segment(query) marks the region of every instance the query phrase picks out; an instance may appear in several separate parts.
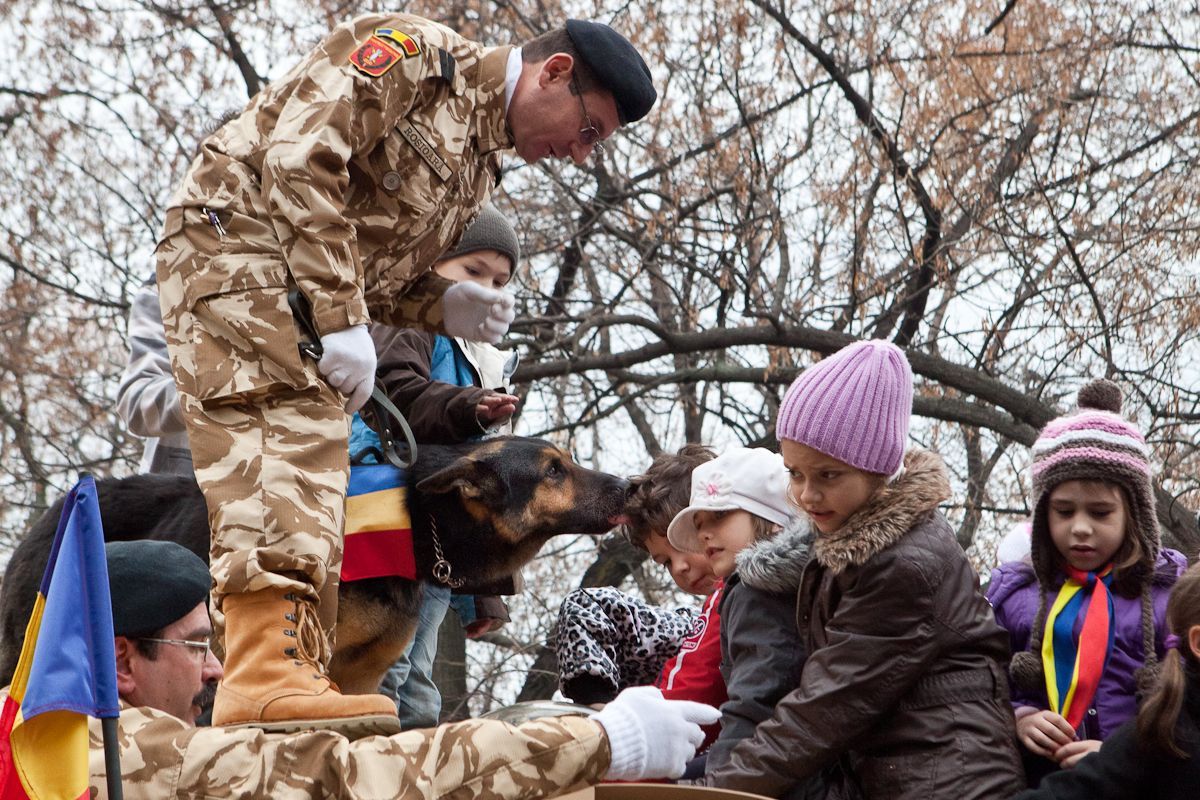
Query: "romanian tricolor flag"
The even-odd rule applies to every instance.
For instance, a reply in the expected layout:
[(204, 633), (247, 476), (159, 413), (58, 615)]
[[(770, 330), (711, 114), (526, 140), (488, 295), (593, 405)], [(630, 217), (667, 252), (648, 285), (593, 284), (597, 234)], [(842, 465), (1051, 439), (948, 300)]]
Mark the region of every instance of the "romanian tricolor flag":
[(111, 606), (102, 528), (94, 480), (84, 475), (66, 499), (10, 690), (0, 715), (0, 797), (35, 800), (74, 800), (88, 795), (88, 716), (115, 718), (119, 715)]
[[(1069, 566), (1064, 567), (1067, 577), (1048, 613), (1043, 639), (1042, 654), (1050, 710), (1062, 716), (1077, 732), (1082, 725), (1084, 716), (1091, 705), (1113, 647), (1115, 629), (1111, 622), (1114, 615), (1114, 605), (1109, 586), (1112, 580), (1112, 565), (1108, 564), (1101, 572), (1082, 572)], [(1083, 608), (1084, 602), (1090, 595), (1087, 610)]]
[(416, 573), (411, 524), (406, 501), (406, 481), (404, 472), (389, 464), (373, 464), (352, 466), (347, 493), (345, 531), (341, 581), (349, 581), (388, 576), (415, 578)]

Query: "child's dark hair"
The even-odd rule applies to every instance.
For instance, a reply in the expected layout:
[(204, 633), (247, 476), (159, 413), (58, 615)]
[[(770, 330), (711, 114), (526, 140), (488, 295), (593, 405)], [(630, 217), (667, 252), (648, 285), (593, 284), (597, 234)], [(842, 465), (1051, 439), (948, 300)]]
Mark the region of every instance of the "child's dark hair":
[(1153, 692), (1142, 705), (1137, 716), (1137, 730), (1140, 744), (1148, 753), (1185, 759), (1189, 756), (1177, 743), (1175, 737), (1177, 723), (1181, 710), (1188, 679), (1187, 670), (1195, 675), (1200, 669), (1200, 664), (1187, 642), (1189, 629), (1200, 625), (1200, 565), (1193, 565), (1179, 579), (1172, 590), (1166, 612), (1167, 628), (1181, 639), (1164, 657), (1158, 682)]
[(636, 547), (646, 549), (646, 542), (651, 534), (664, 535), (673, 518), (689, 504), (691, 492), (691, 475), (695, 467), (717, 457), (709, 447), (697, 444), (687, 444), (675, 454), (661, 454), (655, 458), (645, 473), (631, 479), (631, 490), (623, 512), (630, 519), (621, 529), (622, 534)]

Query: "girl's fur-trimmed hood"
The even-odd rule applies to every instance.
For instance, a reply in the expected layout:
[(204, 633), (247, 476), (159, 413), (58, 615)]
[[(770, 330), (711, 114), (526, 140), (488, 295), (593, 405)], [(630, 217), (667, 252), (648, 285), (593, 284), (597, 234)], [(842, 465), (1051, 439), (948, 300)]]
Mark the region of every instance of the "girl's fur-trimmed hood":
[(799, 514), (793, 521), (773, 537), (757, 542), (738, 553), (736, 557), (736, 572), (742, 582), (760, 590), (777, 593), (793, 593), (798, 590), (802, 572), (809, 559), (812, 534), (808, 521)]
[(824, 567), (837, 574), (852, 566), (860, 566), (895, 543), (917, 524), (919, 520), (951, 496), (949, 481), (944, 462), (936, 453), (914, 448), (905, 456), (903, 473), (893, 482), (884, 486), (862, 507), (849, 518), (841, 529), (827, 534), (818, 534), (813, 544), (813, 554)]

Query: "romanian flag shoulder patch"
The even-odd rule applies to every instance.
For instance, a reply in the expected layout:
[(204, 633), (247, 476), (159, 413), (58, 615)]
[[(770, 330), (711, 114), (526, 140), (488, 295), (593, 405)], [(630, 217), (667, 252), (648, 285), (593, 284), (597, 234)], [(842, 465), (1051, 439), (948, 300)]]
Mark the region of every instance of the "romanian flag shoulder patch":
[(413, 57), (419, 55), (421, 51), (417, 42), (411, 37), (404, 33), (393, 29), (382, 28), (374, 30), (374, 35), (394, 43), (402, 52), (405, 57)]
[(420, 55), (420, 48), (415, 40), (403, 33), (393, 29), (381, 28), (375, 30), (371, 36), (350, 55), (349, 60), (356, 70), (370, 77), (380, 77), (385, 74), (402, 59)]

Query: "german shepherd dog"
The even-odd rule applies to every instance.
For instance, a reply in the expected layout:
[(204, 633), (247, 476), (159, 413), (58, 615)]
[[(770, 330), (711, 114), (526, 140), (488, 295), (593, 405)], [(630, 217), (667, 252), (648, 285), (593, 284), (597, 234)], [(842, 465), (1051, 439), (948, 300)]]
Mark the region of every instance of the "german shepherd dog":
[[(601, 535), (620, 522), (628, 485), (622, 478), (578, 466), (566, 452), (541, 439), (503, 437), (458, 445), (422, 445), (408, 476), (408, 502), (417, 574), (432, 581), (437, 541), (454, 577), (476, 586), (508, 577), (531, 560), (549, 538), (562, 534)], [(346, 582), (339, 586), (337, 625), (329, 676), (347, 693), (375, 692), (387, 668), (401, 655), (415, 630), (422, 583), (397, 576)], [(205, 503), (194, 479), (161, 475), (142, 475), (96, 482), (106, 540), (155, 539), (177, 541), (207, 561), (210, 540)], [(36, 521), (9, 561), (0, 592), (0, 686), (11, 682), (62, 507), (61, 499)]]

